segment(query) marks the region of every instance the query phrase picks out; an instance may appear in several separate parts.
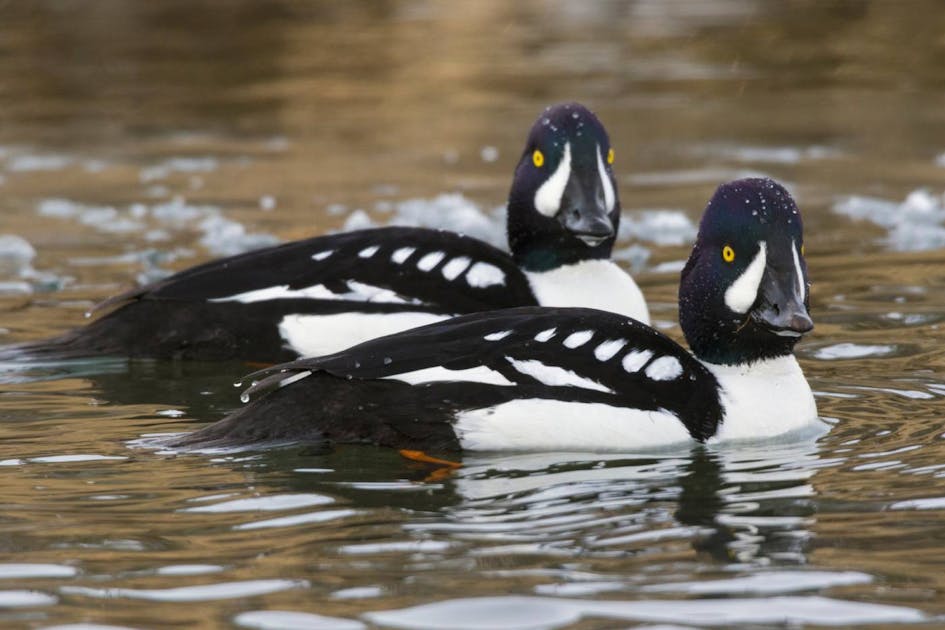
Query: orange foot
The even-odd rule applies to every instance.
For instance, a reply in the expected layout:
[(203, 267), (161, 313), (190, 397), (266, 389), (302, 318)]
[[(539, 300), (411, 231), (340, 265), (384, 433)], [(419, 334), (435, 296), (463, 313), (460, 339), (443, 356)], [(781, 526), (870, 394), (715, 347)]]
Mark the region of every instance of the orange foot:
[(407, 459), (418, 462), (432, 464), (449, 468), (450, 469), (456, 469), (462, 467), (461, 463), (429, 456), (424, 451), (414, 450), (402, 449), (398, 451), (401, 456)]

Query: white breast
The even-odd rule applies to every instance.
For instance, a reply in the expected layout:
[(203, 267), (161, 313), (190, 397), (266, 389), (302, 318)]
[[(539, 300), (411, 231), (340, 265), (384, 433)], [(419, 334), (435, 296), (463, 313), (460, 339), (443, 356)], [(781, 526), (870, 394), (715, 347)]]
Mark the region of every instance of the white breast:
[(740, 366), (728, 366), (703, 363), (717, 378), (721, 387), (721, 398), (724, 409), (724, 419), (717, 433), (708, 442), (715, 443), (733, 440), (759, 440), (803, 432), (807, 429), (818, 432), (824, 427), (824, 423), (818, 419), (815, 401), (809, 385), (795, 357), (791, 355)]
[(545, 306), (596, 308), (629, 316), (646, 324), (650, 323), (648, 310), (642, 293), (632, 277), (610, 260), (589, 260), (543, 272), (525, 272), (531, 287), (540, 305)]

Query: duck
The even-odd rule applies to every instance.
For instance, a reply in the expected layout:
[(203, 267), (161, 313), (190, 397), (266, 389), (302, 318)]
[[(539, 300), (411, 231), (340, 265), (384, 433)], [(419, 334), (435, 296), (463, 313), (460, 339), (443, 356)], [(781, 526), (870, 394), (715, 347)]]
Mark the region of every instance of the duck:
[(220, 421), (172, 440), (175, 446), (187, 448), (257, 446), (290, 443), (365, 443), (419, 452), (538, 450), (621, 451), (749, 440), (768, 440), (822, 429), (812, 391), (793, 352), (797, 342), (814, 328), (809, 311), (810, 285), (805, 259), (801, 213), (785, 187), (769, 178), (748, 178), (721, 184), (707, 204), (679, 286), (679, 322), (690, 351), (656, 329), (622, 314), (587, 308), (526, 306), (467, 315), (372, 340), (334, 354), (276, 365), (248, 376), (252, 384), (243, 394), (244, 405)]
[(272, 363), (333, 353), (366, 340), (467, 313), (526, 305), (561, 306), (585, 305), (615, 311), (648, 323), (649, 311), (637, 283), (610, 258), (619, 227), (621, 208), (613, 166), (616, 157), (607, 132), (596, 115), (579, 103), (563, 103), (546, 108), (531, 127), (513, 177), (507, 208), (507, 234), (510, 252), (456, 232), (410, 227), (388, 227), (318, 236), (208, 262), (110, 298), (95, 309), (107, 314), (58, 338), (19, 347), (24, 353), (67, 357), (109, 355), (159, 359), (238, 360)]

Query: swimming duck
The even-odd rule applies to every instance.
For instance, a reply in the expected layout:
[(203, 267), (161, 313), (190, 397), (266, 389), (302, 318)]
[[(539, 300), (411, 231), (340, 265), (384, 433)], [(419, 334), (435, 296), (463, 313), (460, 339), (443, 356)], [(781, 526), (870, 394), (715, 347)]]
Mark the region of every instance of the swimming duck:
[(788, 191), (772, 179), (743, 179), (720, 185), (706, 207), (693, 250), (682, 272), (679, 293), (680, 323), (692, 354), (660, 332), (626, 316), (592, 309), (524, 307), (468, 315), (373, 340), (331, 355), (276, 366), (248, 377), (257, 380), (243, 397), (261, 396), (217, 423), (177, 440), (178, 446), (224, 446), (301, 441), (360, 442), (427, 451), (472, 450), (628, 450), (686, 443), (773, 437), (819, 425), (813, 394), (792, 351), (797, 341), (814, 327), (808, 312), (809, 290), (800, 212)]
[(533, 125), (515, 172), (508, 203), (507, 232), (511, 255), (477, 239), (446, 231), (404, 227), (373, 229), (316, 237), (209, 262), (107, 300), (102, 306), (117, 308), (94, 322), (55, 339), (19, 348), (28, 353), (67, 356), (108, 355), (209, 360), (238, 359), (273, 362), (337, 351), (371, 338), (437, 321), (454, 315), (521, 305), (590, 306), (616, 312), (648, 322), (648, 311), (642, 294), (633, 279), (609, 259), (618, 228), (621, 208), (613, 172), (614, 152), (605, 129), (594, 114), (578, 103), (566, 103), (547, 108)]

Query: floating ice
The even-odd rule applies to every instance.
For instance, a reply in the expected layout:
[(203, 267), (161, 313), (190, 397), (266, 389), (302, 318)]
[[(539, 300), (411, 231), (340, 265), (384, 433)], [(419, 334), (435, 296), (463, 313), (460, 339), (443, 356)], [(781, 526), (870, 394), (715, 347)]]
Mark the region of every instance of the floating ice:
[(43, 578), (60, 578), (73, 577), (78, 574), (78, 570), (72, 566), (53, 564), (29, 563), (8, 563), (4, 564), (0, 564), (0, 579), (20, 579)]
[(384, 593), (384, 589), (379, 586), (366, 586), (364, 587), (356, 587), (339, 590), (332, 593), (331, 597), (335, 599), (361, 599), (379, 597)]
[(926, 189), (919, 189), (912, 192), (901, 203), (873, 197), (859, 196), (850, 196), (836, 202), (833, 207), (834, 212), (858, 220), (866, 220), (888, 229), (888, 234), (885, 241), (888, 246), (897, 251), (920, 251), (945, 247), (945, 197), (933, 194)]
[(425, 540), (421, 541), (405, 541), (355, 544), (345, 545), (338, 548), (339, 553), (354, 555), (362, 555), (392, 553), (433, 553), (446, 551), (453, 546), (450, 542), (442, 541)]
[(703, 155), (711, 155), (743, 162), (759, 162), (777, 164), (795, 164), (805, 161), (829, 159), (840, 156), (841, 152), (833, 148), (817, 145), (803, 147), (791, 146), (757, 146), (714, 144), (697, 148), (694, 152)]
[(348, 509), (342, 509), (338, 510), (327, 510), (316, 512), (295, 515), (241, 524), (233, 527), (234, 530), (251, 530), (268, 528), (285, 527), (316, 523), (321, 523), (350, 517), (359, 514), (358, 510)]
[[(477, 205), (459, 193), (443, 193), (431, 199), (416, 198), (397, 202), (378, 205), (378, 210), (392, 215), (388, 223), (392, 225), (404, 225), (437, 229), (446, 229), (480, 239), (501, 248), (507, 248), (505, 229), (505, 206), (500, 206), (488, 211), (480, 209)], [(346, 223), (345, 230), (354, 229)], [(352, 222), (353, 214), (348, 221)]]
[(39, 591), (29, 590), (8, 590), (6, 591), (0, 591), (0, 609), (5, 608), (30, 607), (52, 605), (58, 603), (58, 598), (54, 596)]
[(853, 359), (874, 356), (882, 356), (890, 353), (895, 350), (895, 346), (889, 345), (866, 345), (851, 343), (840, 343), (821, 348), (813, 354), (817, 359), (828, 360)]
[(36, 255), (36, 251), (26, 239), (15, 235), (6, 234), (0, 236), (0, 278), (19, 278), (30, 275), (32, 271), (31, 264)]
[(236, 625), (263, 630), (362, 630), (366, 628), (365, 624), (359, 621), (341, 618), (329, 617), (311, 613), (280, 611), (252, 611), (238, 614), (233, 620)]
[(500, 628), (511, 629), (560, 627), (575, 624), (588, 617), (616, 620), (682, 624), (691, 625), (694, 620), (717, 627), (730, 627), (737, 624), (772, 625), (842, 625), (900, 623), (917, 623), (928, 619), (921, 611), (912, 608), (818, 597), (724, 598), (720, 599), (608, 601), (517, 596), (498, 596), (448, 600), (396, 610), (368, 612), (363, 615), (370, 622), (383, 626), (418, 629)]
[(683, 245), (694, 241), (697, 231), (697, 227), (682, 210), (667, 209), (654, 209), (627, 213), (622, 216), (618, 239), (634, 239), (653, 243), (657, 245)]
[(646, 592), (679, 592), (695, 595), (769, 594), (775, 594), (809, 590), (816, 590), (840, 586), (867, 584), (873, 582), (873, 577), (865, 573), (853, 571), (834, 572), (828, 571), (766, 571), (743, 577), (728, 579), (646, 585), (640, 589)]
[(322, 495), (312, 494), (285, 494), (243, 499), (239, 499), (215, 504), (183, 509), (184, 512), (217, 513), (246, 512), (251, 511), (277, 511), (329, 504), (334, 502), (333, 498)]
[(309, 583), (304, 580), (271, 579), (221, 583), (162, 589), (104, 588), (92, 588), (71, 586), (61, 587), (62, 594), (85, 596), (104, 599), (123, 598), (162, 602), (189, 602), (247, 598), (291, 589), (308, 587)]
[(166, 160), (158, 164), (144, 168), (139, 173), (139, 180), (143, 183), (148, 183), (166, 178), (173, 172), (193, 173), (214, 171), (218, 168), (219, 164), (215, 158), (209, 157), (178, 157)]
[(61, 155), (18, 155), (11, 158), (7, 161), (6, 167), (9, 172), (15, 172), (20, 173), (27, 172), (50, 171), (57, 171), (62, 170), (70, 166), (74, 160), (69, 157)]
[(211, 573), (215, 573), (223, 571), (223, 567), (219, 565), (193, 564), (181, 564), (179, 565), (171, 565), (160, 567), (154, 572), (159, 575), (182, 576), (202, 575)]

